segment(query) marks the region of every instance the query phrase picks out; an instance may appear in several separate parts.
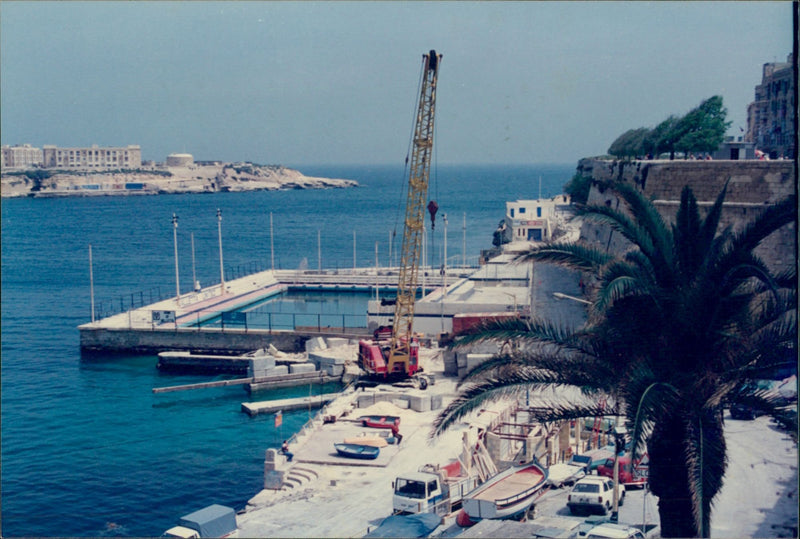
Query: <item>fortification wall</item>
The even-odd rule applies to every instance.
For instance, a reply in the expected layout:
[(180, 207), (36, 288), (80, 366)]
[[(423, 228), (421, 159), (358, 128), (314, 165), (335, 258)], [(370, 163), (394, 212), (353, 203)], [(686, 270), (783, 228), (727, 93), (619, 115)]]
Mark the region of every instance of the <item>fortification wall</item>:
[[(663, 217), (670, 223), (674, 222), (683, 187), (687, 185), (693, 190), (701, 209), (709, 209), (727, 181), (729, 182), (720, 227), (732, 226), (734, 230), (739, 230), (768, 206), (795, 192), (798, 183), (793, 161), (785, 160), (761, 161), (751, 160), (725, 161), (610, 161), (590, 158), (579, 161), (578, 172), (593, 179), (588, 202), (619, 207), (620, 203), (616, 196), (598, 186), (599, 181), (618, 180), (633, 184), (655, 203)], [(773, 271), (783, 271), (796, 266), (797, 256), (797, 222), (771, 235), (757, 250), (756, 254), (762, 258)], [(585, 223), (581, 231), (581, 240), (597, 244), (613, 252), (623, 252), (630, 247), (626, 240), (606, 227)]]

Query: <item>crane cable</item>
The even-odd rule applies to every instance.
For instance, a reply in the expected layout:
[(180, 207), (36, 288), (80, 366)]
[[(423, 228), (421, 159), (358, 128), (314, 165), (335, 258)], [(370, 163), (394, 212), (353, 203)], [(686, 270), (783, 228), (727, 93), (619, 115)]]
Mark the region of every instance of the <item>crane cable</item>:
[(390, 249), (397, 253), (394, 242), (397, 236), (397, 230), (401, 215), (405, 216), (405, 208), (408, 195), (408, 166), (415, 132), (416, 118), (418, 110), (418, 97), (421, 91), (425, 70), (424, 62), (420, 70), (417, 88), (413, 103), (411, 128), (409, 131), (409, 135), (402, 177), (400, 182), (401, 189), (398, 201), (395, 207), (395, 217), (392, 232)]

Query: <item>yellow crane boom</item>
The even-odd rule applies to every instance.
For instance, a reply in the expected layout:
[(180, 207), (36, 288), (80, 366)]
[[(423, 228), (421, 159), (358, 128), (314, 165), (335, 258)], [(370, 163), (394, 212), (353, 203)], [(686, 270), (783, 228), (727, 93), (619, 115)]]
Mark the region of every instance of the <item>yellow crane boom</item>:
[(412, 354), (414, 310), (418, 283), (418, 273), (422, 239), (424, 231), (424, 217), (425, 201), (427, 197), (432, 155), (437, 78), (439, 66), (442, 56), (433, 50), (423, 56), (423, 74), (414, 132), (412, 152), (409, 171), (409, 188), (406, 208), (401, 260), (392, 336), (387, 366), (388, 373), (399, 372), (398, 364), (402, 364), (402, 372), (411, 373), (416, 371), (417, 354)]

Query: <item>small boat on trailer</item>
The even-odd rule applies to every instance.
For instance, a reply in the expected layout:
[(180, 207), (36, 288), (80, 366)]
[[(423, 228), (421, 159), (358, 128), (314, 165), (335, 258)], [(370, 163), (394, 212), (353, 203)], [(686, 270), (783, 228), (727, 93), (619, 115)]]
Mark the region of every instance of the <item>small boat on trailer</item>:
[(349, 458), (369, 460), (376, 459), (380, 453), (380, 448), (378, 447), (345, 443), (335, 443), (334, 445), (339, 455)]
[(483, 519), (505, 519), (514, 518), (527, 511), (536, 499), (540, 490), (546, 485), (548, 475), (547, 470), (535, 462), (513, 466), (494, 476), (466, 495), (462, 503), (463, 510), (472, 521), (477, 521)]

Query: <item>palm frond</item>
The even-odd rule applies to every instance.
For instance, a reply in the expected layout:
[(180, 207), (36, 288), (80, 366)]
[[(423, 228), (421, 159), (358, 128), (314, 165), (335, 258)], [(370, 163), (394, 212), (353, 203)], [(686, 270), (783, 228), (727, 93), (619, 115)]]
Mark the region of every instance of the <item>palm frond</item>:
[(538, 262), (545, 262), (580, 271), (591, 271), (610, 261), (613, 257), (597, 249), (574, 243), (560, 243), (556, 242), (542, 247), (535, 248), (521, 254), (515, 259), (515, 263)]
[(660, 262), (660, 257), (654, 244), (652, 238), (644, 227), (638, 225), (631, 217), (624, 213), (604, 205), (588, 205), (581, 208), (579, 212), (585, 221), (589, 221), (607, 226), (620, 234), (637, 247), (647, 256), (652, 258)]
[[(638, 190), (632, 184), (624, 183), (618, 183), (612, 188), (624, 199), (636, 222), (645, 229), (656, 251), (655, 260), (662, 263), (665, 269), (674, 267), (673, 239), (671, 231), (654, 205)], [(653, 263), (657, 268), (662, 265)]]
[(454, 424), (467, 415), (488, 403), (506, 398), (517, 397), (524, 394), (535, 382), (535, 378), (530, 370), (522, 369), (508, 373), (504, 378), (492, 378), (472, 385), (462, 390), (458, 396), (434, 420), (431, 437), (439, 436)]
[(739, 233), (734, 235), (733, 242), (734, 250), (752, 251), (768, 236), (784, 226), (797, 221), (797, 196), (793, 194), (773, 205), (768, 206), (760, 215), (746, 225)]
[(526, 320), (519, 318), (508, 318), (506, 319), (497, 319), (487, 320), (455, 338), (453, 342), (450, 344), (450, 348), (461, 348), (472, 344), (489, 341), (500, 342), (517, 339), (525, 339), (531, 337), (530, 326)]
[(679, 398), (680, 392), (677, 388), (669, 384), (656, 380), (650, 368), (645, 364), (639, 364), (632, 371), (628, 378), (629, 382), (626, 388), (627, 416), (629, 420), (629, 431), (631, 432), (632, 460), (636, 459), (644, 450), (648, 439), (652, 432), (653, 425), (661, 418), (666, 416), (670, 411), (674, 409)]
[(707, 214), (702, 223), (702, 226), (698, 236), (696, 244), (701, 253), (708, 251), (717, 233), (722, 212), (724, 199), (725, 199), (730, 179), (727, 179), (714, 204)]

